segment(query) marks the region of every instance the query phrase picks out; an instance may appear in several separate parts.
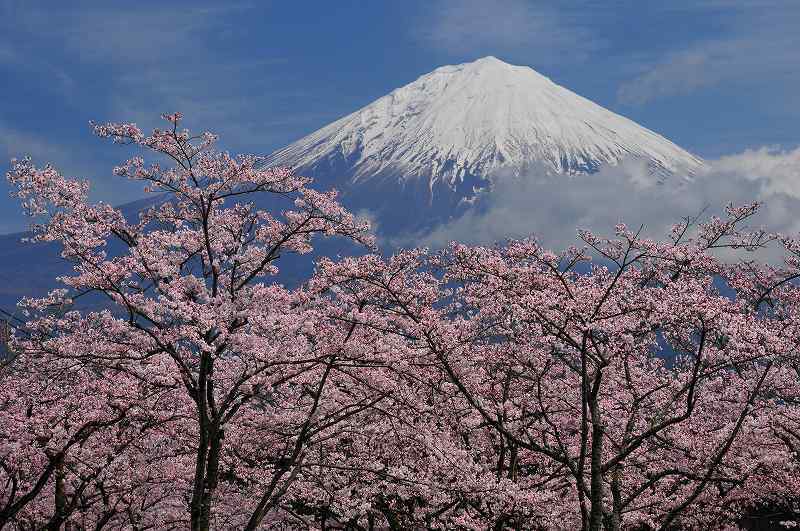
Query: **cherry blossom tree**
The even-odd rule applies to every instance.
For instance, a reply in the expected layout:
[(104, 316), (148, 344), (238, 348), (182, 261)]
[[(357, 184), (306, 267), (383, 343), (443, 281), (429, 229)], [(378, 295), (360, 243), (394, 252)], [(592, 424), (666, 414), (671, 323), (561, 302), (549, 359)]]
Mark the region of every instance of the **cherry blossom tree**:
[[(423, 386), (437, 390), (439, 406), (461, 414), (459, 451), (503, 484), (503, 496), (472, 496), (468, 478), (450, 508), (469, 527), (620, 529), (636, 526), (671, 530), (676, 525), (711, 528), (734, 523), (746, 508), (759, 500), (796, 494), (786, 480), (793, 453), (774, 438), (775, 411), (786, 409), (773, 391), (785, 381), (784, 359), (796, 350), (797, 332), (763, 313), (751, 294), (737, 298), (719, 292), (720, 279), (745, 294), (754, 286), (748, 267), (727, 265), (711, 254), (716, 248), (757, 249), (776, 238), (761, 231), (747, 232), (739, 228), (758, 207), (728, 208), (728, 218), (701, 223), (691, 238), (690, 221), (677, 225), (667, 242), (653, 242), (619, 225), (615, 239), (604, 240), (584, 231), (581, 238), (604, 262), (592, 261), (583, 250), (572, 249), (557, 255), (530, 241), (512, 242), (496, 249), (453, 244), (444, 254), (429, 256), (422, 252), (404, 252), (387, 261), (374, 256), (324, 263), (320, 275), (337, 295), (364, 309), (350, 322), (395, 333), (409, 340), (421, 354), (412, 371), (425, 367), (428, 374)], [(791, 276), (779, 273), (767, 283), (773, 292)]]
[[(274, 512), (302, 476), (302, 463), (314, 446), (330, 440), (339, 425), (357, 422), (360, 414), (385, 397), (378, 387), (359, 386), (370, 375), (358, 360), (371, 354), (361, 331), (324, 319), (329, 301), (304, 288), (289, 289), (268, 280), (277, 273), (278, 257), (287, 253), (308, 254), (312, 235), (340, 236), (369, 245), (368, 227), (339, 206), (334, 192), (320, 193), (307, 187), (310, 181), (284, 169), (262, 169), (260, 157), (231, 155), (213, 150), (216, 137), (208, 132), (194, 136), (179, 127), (181, 114), (164, 116), (171, 126), (146, 136), (133, 124), (92, 124), (97, 135), (154, 152), (161, 159), (149, 165), (138, 155), (114, 170), (117, 175), (145, 183), (146, 189), (167, 195), (132, 221), (110, 205), (87, 203), (87, 183), (63, 177), (50, 165), (40, 170), (29, 160), (15, 161), (8, 177), (30, 214), (45, 221), (35, 226), (34, 241), (58, 241), (76, 273), (61, 279), (68, 289), (53, 291), (47, 299), (25, 302), (31, 313), (30, 327), (37, 332), (14, 346), (28, 357), (90, 366), (98, 379), (70, 397), (92, 394), (101, 409), (119, 403), (92, 389), (93, 385), (123, 390), (117, 374), (144, 388), (143, 393), (167, 394), (177, 421), (168, 423), (161, 433), (176, 450), (172, 465), (181, 481), (163, 487), (171, 492), (153, 512), (185, 503), (187, 518), (173, 524), (208, 530), (212, 525), (255, 530), (270, 512)], [(118, 423), (127, 409), (147, 407), (138, 394), (126, 389), (118, 414), (93, 415), (83, 424), (74, 424), (45, 465), (39, 481), (48, 484), (60, 455), (101, 429)], [(70, 313), (59, 319), (34, 313), (70, 303), (75, 297), (102, 294), (109, 309)], [(264, 194), (289, 200), (288, 209), (279, 214), (258, 209), (253, 201)], [(35, 422), (9, 421), (24, 427)]]

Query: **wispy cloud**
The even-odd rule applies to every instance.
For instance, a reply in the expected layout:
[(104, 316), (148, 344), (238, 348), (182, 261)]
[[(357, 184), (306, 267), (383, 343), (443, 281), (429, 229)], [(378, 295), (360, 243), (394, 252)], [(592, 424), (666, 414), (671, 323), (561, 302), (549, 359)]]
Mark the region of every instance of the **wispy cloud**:
[[(43, 163), (63, 161), (66, 157), (66, 151), (58, 145), (52, 143), (41, 137), (18, 129), (0, 121), (0, 166), (5, 171), (7, 163), (13, 158), (20, 158), (30, 156)], [(0, 205), (6, 214), (11, 210), (18, 219), (23, 218), (22, 209), (14, 202), (9, 202), (5, 197), (0, 199)], [(6, 219), (0, 218), (0, 234), (20, 229), (24, 224), (17, 221), (8, 223)]]
[(178, 60), (191, 61), (208, 53), (208, 33), (217, 34), (226, 31), (223, 21), (232, 14), (240, 11), (244, 8), (233, 3), (216, 7), (198, 6), (192, 9), (163, 4), (156, 8), (139, 9), (135, 6), (110, 8), (106, 6), (87, 11), (75, 12), (65, 15), (65, 23), (62, 30), (66, 45), (85, 60), (94, 61), (108, 61), (118, 64), (155, 64)]
[[(33, 68), (24, 64), (33, 60), (36, 69), (48, 71), (50, 79), (61, 79), (63, 85), (76, 85), (82, 90), (97, 91), (102, 100), (97, 102), (98, 109), (105, 107), (107, 115), (90, 118), (135, 121), (145, 126), (157, 124), (159, 113), (179, 110), (201, 126), (215, 128), (229, 143), (240, 143), (256, 130), (258, 113), (252, 113), (254, 102), (275, 97), (275, 78), (269, 70), (286, 62), (284, 58), (230, 53), (242, 44), (236, 22), (257, 6), (242, 2), (196, 5), (191, 8), (165, 3), (145, 7), (98, 3), (78, 9), (68, 6), (42, 7), (6, 1), (2, 5), (8, 24), (0, 23), (0, 31), (5, 28), (17, 37), (7, 46), (0, 47), (0, 61), (12, 63), (15, 68)], [(45, 48), (59, 50), (59, 56), (66, 60), (75, 79), (71, 81), (58, 66), (40, 64), (52, 54), (41, 52)], [(270, 140), (268, 132), (262, 135), (261, 142), (268, 144)]]
[(54, 163), (67, 157), (67, 151), (63, 146), (53, 143), (42, 137), (22, 130), (0, 121), (0, 156), (3, 163), (13, 158), (20, 158), (26, 156), (31, 156), (42, 162), (52, 162)]
[(691, 93), (698, 89), (730, 82), (752, 84), (763, 88), (765, 83), (774, 86), (783, 82), (800, 91), (800, 74), (797, 69), (800, 57), (800, 4), (794, 0), (705, 2), (694, 8), (696, 15), (710, 17), (723, 25), (723, 34), (716, 38), (698, 41), (682, 49), (669, 52), (644, 63), (638, 76), (622, 84), (618, 92), (618, 99), (623, 103), (640, 105), (661, 97)]
[(520, 177), (496, 176), (494, 190), (484, 198), (484, 203), (455, 220), (437, 228), (421, 239), (423, 244), (439, 248), (452, 240), (480, 243), (490, 243), (506, 239), (535, 235), (545, 244), (554, 248), (562, 248), (576, 243), (576, 228), (583, 228), (607, 235), (619, 221), (635, 227), (644, 224), (648, 235), (663, 237), (671, 225), (686, 216), (694, 216), (707, 208), (717, 212), (727, 203), (743, 204), (757, 199), (765, 203), (757, 221), (770, 230), (795, 234), (800, 233), (800, 220), (792, 213), (800, 210), (800, 186), (797, 181), (800, 170), (800, 148), (785, 152), (774, 148), (761, 148), (714, 160), (692, 181), (681, 183), (671, 181), (661, 184), (650, 178), (644, 164), (629, 162), (616, 167), (608, 167), (593, 175), (569, 177), (536, 172)]
[[(30, 156), (37, 166), (51, 164), (66, 175), (92, 181), (90, 196), (92, 200), (101, 200), (113, 203), (119, 203), (121, 198), (134, 197), (141, 194), (141, 186), (137, 183), (131, 182), (116, 178), (107, 179), (102, 176), (111, 176), (111, 167), (107, 160), (86, 156), (93, 150), (91, 145), (74, 146), (66, 144), (33, 131), (22, 129), (0, 121), (0, 167), (6, 172), (10, 159)], [(17, 218), (14, 223), (7, 222), (4, 227), (13, 227), (13, 231), (22, 228), (28, 222), (16, 207), (16, 201), (9, 202), (4, 196), (0, 201), (0, 208), (5, 209), (13, 208), (17, 213)], [(86, 139), (94, 140), (86, 126), (81, 132)], [(4, 233), (4, 228), (0, 228), (0, 234)]]
[(576, 15), (567, 9), (559, 9), (547, 4), (522, 0), (497, 0), (490, 2), (479, 0), (440, 0), (431, 4), (414, 28), (413, 33), (419, 40), (436, 50), (451, 54), (485, 55), (521, 52), (538, 63), (553, 63), (565, 60), (573, 61), (584, 59), (590, 51), (597, 47), (598, 41), (592, 34), (576, 22)]
[[(29, 156), (40, 166), (50, 163), (63, 168), (65, 172), (76, 176), (76, 168), (73, 163), (72, 154), (62, 145), (55, 143), (40, 135), (22, 130), (0, 121), (0, 166), (4, 174), (8, 167), (9, 161), (14, 158), (20, 159)], [(0, 219), (0, 234), (23, 230), (27, 227), (28, 219), (25, 215), (17, 200), (9, 197), (0, 197), (0, 207), (3, 215)], [(3, 189), (1, 193), (6, 194), (12, 190)]]
[(119, 65), (170, 60), (180, 57), (190, 59), (193, 53), (199, 54), (207, 51), (207, 39), (199, 38), (201, 34), (214, 30), (216, 34), (224, 33), (226, 18), (247, 8), (244, 4), (233, 2), (218, 6), (195, 5), (191, 9), (167, 3), (146, 6), (85, 2), (78, 7), (70, 5), (47, 5), (6, 0), (0, 4), (5, 30), (18, 36), (27, 36), (27, 39), (16, 39), (12, 46), (5, 45), (16, 56), (28, 58), (32, 55), (26, 52), (33, 46), (47, 42), (59, 42), (66, 52), (78, 55), (83, 62), (110, 62)]

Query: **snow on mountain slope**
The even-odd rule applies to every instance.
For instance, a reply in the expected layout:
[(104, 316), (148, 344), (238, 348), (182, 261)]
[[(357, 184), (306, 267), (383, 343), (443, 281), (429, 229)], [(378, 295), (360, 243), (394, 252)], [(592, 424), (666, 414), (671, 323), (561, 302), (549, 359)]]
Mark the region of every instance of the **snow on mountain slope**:
[(653, 174), (662, 179), (671, 175), (691, 176), (703, 161), (661, 136), (562, 87), (528, 67), (510, 65), (494, 57), (485, 57), (474, 62), (440, 68), (272, 154), (269, 164), (291, 166), (311, 175), (324, 170), (344, 172), (350, 186), (381, 178), (398, 179), (401, 184), (422, 179), (432, 195), (442, 189), (469, 191), (467, 186), (481, 188), (480, 181), (498, 168), (519, 174), (532, 165), (542, 166), (563, 174), (591, 173), (604, 164), (617, 164), (626, 159), (637, 158), (645, 161)]

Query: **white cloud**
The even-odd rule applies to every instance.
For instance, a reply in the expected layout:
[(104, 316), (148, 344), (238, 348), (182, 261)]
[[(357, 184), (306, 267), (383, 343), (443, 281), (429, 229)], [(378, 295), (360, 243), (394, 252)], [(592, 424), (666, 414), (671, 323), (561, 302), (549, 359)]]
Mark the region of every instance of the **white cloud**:
[(699, 10), (688, 15), (702, 16), (723, 27), (721, 36), (700, 40), (680, 50), (674, 50), (645, 62), (639, 75), (619, 86), (618, 99), (623, 103), (640, 105), (665, 96), (687, 94), (701, 88), (727, 83), (753, 84), (763, 90), (765, 81), (770, 80), (771, 89), (784, 85), (793, 86), (800, 90), (800, 77), (796, 68), (800, 58), (800, 3), (795, 0), (777, 0), (769, 2), (729, 2), (725, 3), (705, 2), (696, 6)]
[(654, 237), (665, 237), (673, 223), (687, 216), (695, 216), (708, 207), (710, 213), (720, 212), (726, 203), (743, 204), (757, 199), (765, 204), (754, 222), (770, 230), (790, 234), (800, 233), (800, 166), (800, 147), (789, 152), (770, 148), (761, 148), (711, 161), (705, 169), (691, 181), (670, 180), (662, 185), (650, 178), (644, 165), (630, 162), (614, 167), (607, 167), (596, 174), (570, 177), (537, 172), (520, 177), (494, 176), (494, 189), (477, 207), (466, 212), (460, 217), (435, 229), (421, 238), (413, 237), (418, 244), (440, 247), (453, 240), (475, 243), (489, 243), (533, 235), (550, 248), (563, 248), (576, 243), (576, 229), (587, 229), (600, 234), (610, 234), (618, 221), (633, 226), (645, 225), (645, 234)]
[(553, 63), (566, 60), (581, 60), (598, 45), (594, 37), (575, 22), (575, 15), (564, 9), (558, 10), (544, 3), (519, 0), (496, 0), (489, 2), (481, 0), (440, 0), (431, 4), (414, 30), (415, 36), (434, 49), (450, 54), (488, 55), (524, 51), (527, 58), (532, 58), (539, 63)]

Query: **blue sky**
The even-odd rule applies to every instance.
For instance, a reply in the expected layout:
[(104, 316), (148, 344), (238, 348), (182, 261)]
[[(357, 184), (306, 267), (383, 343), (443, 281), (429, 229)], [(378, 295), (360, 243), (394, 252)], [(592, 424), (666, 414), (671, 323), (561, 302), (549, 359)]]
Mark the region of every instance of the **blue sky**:
[[(179, 110), (187, 116), (189, 126), (219, 132), (224, 147), (236, 152), (269, 153), (439, 66), (494, 55), (510, 63), (531, 66), (561, 84), (664, 135), (703, 157), (719, 157), (766, 145), (794, 149), (800, 142), (800, 3), (796, 0), (704, 0), (690, 1), (566, 0), (547, 2), (517, 0), (366, 2), (163, 2), (20, 2), (0, 0), (0, 153), (5, 171), (10, 157), (31, 154), (37, 162), (51, 162), (68, 174), (91, 178), (94, 198), (118, 203), (141, 196), (138, 189), (111, 176), (111, 168), (128, 154), (91, 136), (87, 121), (133, 121), (144, 127), (157, 126), (159, 113)], [(6, 187), (0, 198), (0, 234), (23, 229), (26, 223)]]

